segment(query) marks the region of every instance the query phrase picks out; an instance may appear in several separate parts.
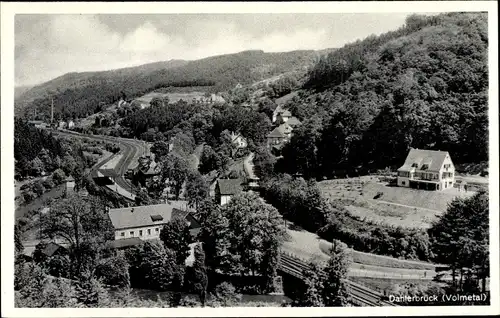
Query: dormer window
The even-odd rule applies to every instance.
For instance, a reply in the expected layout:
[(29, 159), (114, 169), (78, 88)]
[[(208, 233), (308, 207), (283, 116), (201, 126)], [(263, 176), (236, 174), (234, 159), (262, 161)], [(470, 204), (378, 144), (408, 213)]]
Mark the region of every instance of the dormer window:
[(421, 168), (421, 170), (427, 170), (429, 167), (429, 165), (427, 164), (423, 164)]
[(418, 163), (413, 163), (411, 167), (419, 168), (418, 167)]
[(161, 221), (163, 220), (163, 216), (159, 215), (151, 215), (151, 220), (154, 222)]

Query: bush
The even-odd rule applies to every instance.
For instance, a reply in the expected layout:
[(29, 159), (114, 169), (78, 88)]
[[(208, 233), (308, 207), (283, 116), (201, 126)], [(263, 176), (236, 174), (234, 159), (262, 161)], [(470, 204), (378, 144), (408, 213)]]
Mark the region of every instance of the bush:
[(46, 190), (48, 190), (52, 189), (55, 185), (53, 181), (52, 177), (47, 177), (49, 178), (45, 178), (47, 179), (43, 181), (43, 185)]
[(53, 182), (57, 185), (61, 184), (65, 181), (66, 177), (66, 175), (62, 169), (58, 169), (53, 172), (52, 177)]

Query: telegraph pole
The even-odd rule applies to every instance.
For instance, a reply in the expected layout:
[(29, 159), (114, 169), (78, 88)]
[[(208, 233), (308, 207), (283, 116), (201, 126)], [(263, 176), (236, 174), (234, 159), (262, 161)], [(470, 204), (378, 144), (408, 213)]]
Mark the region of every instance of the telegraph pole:
[(51, 104), (51, 120), (50, 122), (52, 125), (53, 121), (53, 114), (54, 106), (53, 99), (52, 97)]

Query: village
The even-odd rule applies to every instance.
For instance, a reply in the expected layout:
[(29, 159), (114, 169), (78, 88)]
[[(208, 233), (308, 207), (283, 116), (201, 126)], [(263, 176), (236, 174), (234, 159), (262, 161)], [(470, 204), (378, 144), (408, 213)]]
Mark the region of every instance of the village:
[[(14, 127), (14, 297), (16, 307), (172, 308), (179, 307), (393, 307), (428, 306), (423, 299), (439, 295), (436, 306), (490, 305), (490, 168), (487, 84), (487, 16), (483, 13), (448, 13), (407, 16), (380, 35), (363, 35), (363, 39), (324, 49), (273, 52), (255, 49), (193, 59), (172, 59), (111, 70), (71, 72), (16, 93)], [(450, 295), (485, 295), (470, 302)]]

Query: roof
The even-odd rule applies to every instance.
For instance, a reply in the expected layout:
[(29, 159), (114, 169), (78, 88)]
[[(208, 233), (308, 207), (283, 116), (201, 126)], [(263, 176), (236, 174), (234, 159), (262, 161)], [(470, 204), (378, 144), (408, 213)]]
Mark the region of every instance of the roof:
[(276, 127), (272, 132), (267, 135), (268, 138), (284, 138), (286, 137), (283, 132), (281, 128), (280, 130), (280, 127)]
[(283, 117), (291, 117), (292, 115), (290, 111), (289, 110), (285, 110), (279, 114)]
[(297, 118), (293, 116), (288, 119), (287, 124), (289, 124), (291, 126), (296, 126), (301, 124), (301, 121)]
[(120, 239), (108, 242), (107, 245), (112, 248), (122, 248), (126, 247), (135, 246), (144, 243), (139, 237), (132, 237), (130, 238)]
[(98, 169), (100, 170), (98, 171), (102, 173), (104, 177), (116, 177), (117, 175), (116, 171), (113, 169)]
[(60, 248), (65, 249), (65, 248), (58, 244), (53, 242), (49, 242), (46, 246), (42, 252), (44, 254), (49, 257), (54, 255), (56, 251), (60, 249)]
[(412, 148), (409, 152), (407, 157), (403, 165), (397, 171), (408, 171), (412, 169), (418, 170), (439, 171), (444, 163), (446, 156), (449, 156), (449, 153), (444, 151), (427, 150), (417, 149)]
[(75, 179), (71, 176), (70, 176), (66, 178), (67, 183), (68, 182), (75, 181)]
[(240, 179), (220, 179), (217, 181), (217, 185), (219, 189), (219, 193), (222, 195), (232, 195), (237, 193), (241, 191), (242, 189), (242, 180)]
[(292, 132), (293, 128), (290, 124), (287, 123), (289, 122), (285, 123), (284, 123), (277, 127), (283, 134), (288, 134)]
[(283, 109), (282, 105), (278, 104), (276, 108), (274, 109), (273, 114), (274, 115), (276, 116), (284, 111), (284, 107)]
[[(187, 208), (187, 201), (173, 201), (167, 204), (163, 204), (131, 207), (110, 209), (108, 214), (115, 230), (120, 229), (139, 227), (150, 226), (158, 224), (164, 224), (177, 217), (184, 218), (192, 211)], [(152, 220), (151, 216), (160, 216), (164, 218), (156, 222)]]

